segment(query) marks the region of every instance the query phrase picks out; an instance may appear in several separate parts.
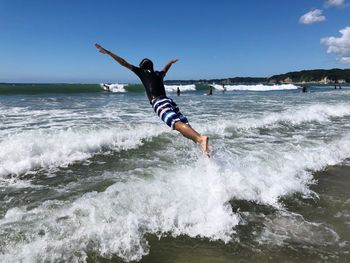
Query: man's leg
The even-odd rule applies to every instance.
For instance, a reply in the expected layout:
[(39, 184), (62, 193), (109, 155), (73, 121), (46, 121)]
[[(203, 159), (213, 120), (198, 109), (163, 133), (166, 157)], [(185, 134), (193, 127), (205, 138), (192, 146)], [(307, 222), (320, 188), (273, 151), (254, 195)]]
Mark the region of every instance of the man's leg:
[(192, 140), (193, 141), (198, 144), (199, 144), (203, 152), (207, 155), (209, 155), (208, 144), (208, 142), (209, 138), (200, 134), (191, 127), (188, 125), (179, 121), (174, 124), (174, 129), (178, 131), (185, 137)]

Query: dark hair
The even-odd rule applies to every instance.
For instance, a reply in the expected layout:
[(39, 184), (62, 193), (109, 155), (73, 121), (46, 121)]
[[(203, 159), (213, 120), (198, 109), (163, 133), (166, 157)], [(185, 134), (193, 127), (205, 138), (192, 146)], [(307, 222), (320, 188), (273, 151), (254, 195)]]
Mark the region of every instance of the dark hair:
[(145, 58), (139, 63), (139, 67), (142, 69), (146, 69), (149, 70), (154, 71), (153, 67), (153, 63), (150, 59), (146, 58)]

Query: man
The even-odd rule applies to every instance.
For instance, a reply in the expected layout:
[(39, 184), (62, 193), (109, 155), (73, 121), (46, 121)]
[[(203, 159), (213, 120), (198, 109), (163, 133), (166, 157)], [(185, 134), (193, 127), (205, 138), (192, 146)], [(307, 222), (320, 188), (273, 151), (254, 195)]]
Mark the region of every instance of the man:
[(138, 68), (130, 64), (122, 58), (105, 49), (98, 44), (94, 44), (100, 53), (109, 55), (121, 65), (133, 71), (141, 80), (145, 88), (149, 100), (154, 110), (161, 119), (170, 127), (180, 132), (185, 137), (200, 145), (203, 152), (209, 157), (208, 142), (208, 137), (200, 134), (190, 126), (186, 117), (182, 115), (174, 101), (166, 96), (165, 88), (163, 83), (163, 79), (172, 64), (176, 63), (179, 59), (172, 60), (164, 67), (162, 71), (154, 71), (152, 61), (146, 58), (141, 61)]
[(111, 92), (110, 86), (109, 86), (106, 84), (102, 84), (105, 91)]

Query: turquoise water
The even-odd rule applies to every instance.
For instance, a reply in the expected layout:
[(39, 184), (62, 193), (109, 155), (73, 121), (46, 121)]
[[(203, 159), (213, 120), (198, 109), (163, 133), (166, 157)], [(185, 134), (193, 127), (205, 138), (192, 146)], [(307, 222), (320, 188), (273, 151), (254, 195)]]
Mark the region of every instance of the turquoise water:
[(302, 93), (298, 90), (265, 91), (214, 91), (214, 96), (203, 96), (204, 90), (183, 92), (179, 97), (174, 93), (170, 93), (195, 129), (209, 136), (213, 155), (209, 160), (203, 156), (197, 146), (163, 124), (154, 113), (142, 90), (119, 93), (103, 93), (98, 85), (35, 85), (18, 86), (16, 91), (0, 91), (0, 262), (76, 262), (80, 261), (119, 262), (131, 261), (152, 262), (196, 262), (269, 261), (346, 262), (349, 258), (350, 221), (349, 176), (350, 140), (350, 87), (334, 90), (332, 86), (312, 86), (309, 93)]

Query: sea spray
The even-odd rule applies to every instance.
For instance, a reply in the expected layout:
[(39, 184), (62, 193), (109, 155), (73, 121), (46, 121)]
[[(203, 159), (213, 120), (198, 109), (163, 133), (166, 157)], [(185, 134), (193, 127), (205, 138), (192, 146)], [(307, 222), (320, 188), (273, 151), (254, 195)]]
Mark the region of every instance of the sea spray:
[(304, 105), (300, 106), (286, 107), (283, 111), (273, 112), (254, 113), (250, 112), (249, 115), (240, 113), (236, 114), (232, 114), (225, 119), (220, 118), (203, 127), (204, 128), (203, 132), (209, 132), (215, 134), (223, 134), (230, 129), (241, 130), (250, 130), (259, 128), (276, 126), (281, 125), (287, 125), (296, 126), (301, 124), (314, 123), (323, 124), (331, 122), (333, 118), (338, 118), (350, 116), (350, 104), (339, 103), (338, 105), (326, 103), (320, 103), (316, 105)]
[[(298, 86), (292, 84), (272, 85), (267, 85), (260, 84), (256, 85), (225, 85), (224, 88), (228, 91), (264, 91), (289, 90), (293, 90), (298, 89)], [(214, 86), (215, 89), (218, 86)]]
[(127, 88), (128, 84), (109, 84), (101, 83), (100, 85), (102, 89), (106, 90), (106, 91), (119, 93), (120, 92), (127, 92), (125, 88), (126, 86)]
[[(216, 96), (202, 96), (202, 92), (192, 92), (175, 99), (182, 111), (188, 115), (192, 126), (210, 137), (210, 144), (213, 148), (210, 159), (205, 158), (196, 145), (161, 123), (154, 115), (144, 95), (135, 93), (62, 96), (14, 96), (6, 99), (0, 97), (2, 113), (0, 136), (1, 151), (7, 152), (0, 160), (32, 160), (32, 156), (40, 156), (44, 162), (37, 162), (38, 166), (28, 166), (22, 171), (33, 181), (22, 189), (15, 189), (11, 184), (1, 185), (0, 261), (9, 262), (26, 261), (30, 262), (53, 261), (82, 262), (92, 260), (94, 256), (105, 258), (119, 257), (125, 261), (139, 260), (163, 242), (165, 236), (173, 236), (180, 252), (186, 246), (207, 247), (221, 255), (225, 252), (229, 256), (252, 254), (262, 257), (309, 256), (320, 260), (325, 254), (335, 260), (348, 252), (349, 247), (342, 237), (346, 224), (340, 225), (340, 219), (347, 222), (346, 199), (342, 202), (339, 212), (325, 216), (319, 210), (322, 205), (318, 197), (324, 194), (323, 189), (317, 192), (317, 183), (324, 173), (315, 178), (314, 171), (322, 171), (331, 165), (339, 165), (350, 156), (348, 92), (345, 88), (340, 92), (316, 91), (306, 94), (286, 90), (268, 93), (236, 92), (221, 93)], [(302, 202), (315, 204), (308, 209), (312, 217), (303, 217)], [(53, 170), (55, 178), (35, 169)], [(147, 241), (155, 236), (161, 239), (154, 244)], [(331, 195), (328, 201), (332, 206), (335, 202)], [(14, 175), (21, 183), (24, 177)], [(65, 169), (53, 169), (61, 166), (70, 166)], [(290, 209), (287, 202), (292, 202), (294, 207)], [(8, 149), (10, 139), (15, 143)], [(332, 186), (327, 180), (327, 189)]]
[[(313, 182), (310, 170), (318, 170), (327, 165), (336, 163), (350, 155), (349, 151), (342, 148), (350, 149), (350, 137), (345, 137), (334, 142), (313, 147), (302, 148), (294, 147), (285, 154), (283, 149), (272, 151), (268, 149), (265, 155), (238, 156), (234, 159), (229, 159), (230, 155), (214, 155), (211, 160), (201, 157), (190, 166), (171, 168), (165, 174), (163, 170), (155, 168), (153, 178), (140, 178), (114, 184), (101, 193), (90, 192), (70, 203), (59, 201), (48, 201), (36, 208), (27, 211), (25, 207), (10, 209), (0, 221), (2, 236), (7, 236), (6, 246), (1, 248), (4, 252), (0, 259), (9, 262), (21, 261), (25, 259), (33, 261), (42, 260), (58, 260), (62, 259), (76, 261), (85, 259), (87, 250), (108, 258), (115, 254), (127, 261), (140, 260), (143, 255), (149, 253), (149, 246), (144, 234), (150, 233), (160, 236), (169, 235), (175, 236), (184, 235), (228, 242), (235, 236), (235, 226), (240, 223), (240, 215), (232, 211), (228, 201), (235, 199), (243, 199), (279, 207), (279, 197), (298, 192), (311, 194), (307, 186)], [(17, 241), (18, 236), (27, 241), (19, 243)]]
[(3, 177), (11, 175), (19, 175), (33, 170), (42, 168), (47, 169), (66, 166), (75, 162), (85, 160), (97, 154), (107, 150), (117, 151), (135, 148), (143, 144), (143, 140), (149, 140), (165, 131), (154, 125), (143, 124), (132, 128), (125, 126), (117, 126), (106, 129), (78, 129), (56, 130), (42, 130), (26, 131), (10, 136), (5, 140), (0, 142), (0, 176)]
[(181, 91), (179, 92), (192, 91), (196, 90), (196, 85), (192, 84), (188, 85), (164, 85), (165, 87), (166, 92), (176, 92), (178, 88)]

